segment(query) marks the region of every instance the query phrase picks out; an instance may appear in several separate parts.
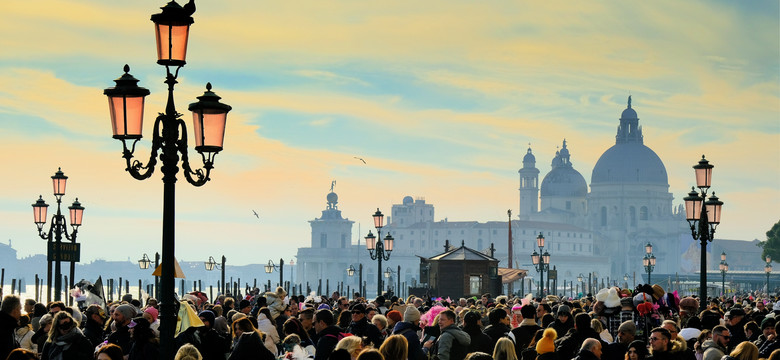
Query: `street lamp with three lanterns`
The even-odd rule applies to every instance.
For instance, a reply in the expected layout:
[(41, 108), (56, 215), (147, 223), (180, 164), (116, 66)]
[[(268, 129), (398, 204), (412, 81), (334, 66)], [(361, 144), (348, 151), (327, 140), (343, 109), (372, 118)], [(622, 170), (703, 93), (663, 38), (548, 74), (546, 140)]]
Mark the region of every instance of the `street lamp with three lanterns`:
[[(48, 206), (40, 195), (38, 200), (32, 205), (34, 213), (34, 222), (37, 227), (39, 236), (43, 239), (48, 241), (48, 271), (47, 278), (48, 289), (47, 299), (50, 299), (51, 293), (52, 261), (55, 262), (54, 282), (55, 286), (54, 301), (60, 301), (62, 290), (61, 262), (63, 257), (62, 244), (63, 234), (66, 240), (70, 240), (77, 249), (76, 241), (79, 227), (82, 223), (84, 207), (79, 203), (78, 198), (68, 207), (70, 216), (70, 223), (72, 227), (72, 232), (68, 232), (65, 218), (61, 211), (61, 204), (65, 191), (68, 177), (59, 169), (52, 177), (53, 191), (57, 204), (57, 212), (52, 218), (48, 232), (43, 230), (46, 222)], [(74, 277), (76, 257), (71, 259), (70, 278), (71, 283)]]
[(645, 246), (646, 253), (643, 258), (643, 265), (648, 275), (648, 283), (651, 284), (651, 274), (656, 264), (656, 258), (652, 252), (653, 248), (652, 244), (648, 242)]
[(713, 241), (716, 228), (720, 222), (721, 216), (721, 210), (723, 203), (714, 193), (707, 200), (707, 193), (711, 185), (713, 165), (709, 163), (702, 154), (702, 159), (694, 166), (696, 181), (696, 186), (701, 192), (697, 193), (693, 186), (691, 192), (684, 198), (686, 213), (686, 218), (689, 223), (693, 239), (700, 241), (701, 250), (699, 295), (700, 301), (700, 311), (706, 310), (707, 301), (702, 300), (707, 298), (707, 272), (706, 247), (709, 242)]
[(368, 234), (365, 238), (366, 242), (366, 246), (372, 260), (377, 260), (378, 262), (377, 296), (382, 295), (382, 261), (385, 260), (385, 261), (389, 260), (394, 244), (394, 238), (388, 233), (383, 241), (381, 238), (381, 230), (383, 226), (383, 220), (384, 216), (377, 207), (377, 211), (373, 214), (374, 223), (377, 233), (376, 238), (370, 230)]
[(550, 254), (544, 248), (545, 243), (545, 239), (542, 233), (540, 232), (536, 239), (539, 252), (535, 251), (531, 254), (532, 262), (536, 269), (540, 274), (540, 281), (538, 289), (539, 295), (540, 297), (544, 296), (544, 272), (549, 270), (550, 258)]
[(192, 170), (188, 156), (188, 140), (187, 127), (175, 107), (173, 93), (179, 71), (185, 63), (190, 25), (194, 22), (191, 15), (195, 12), (194, 0), (182, 6), (173, 1), (161, 8), (163, 12), (150, 16), (155, 28), (158, 59), (157, 63), (165, 67), (168, 92), (165, 113), (160, 113), (154, 122), (150, 157), (146, 164), (133, 159), (136, 144), (142, 137), (144, 98), (151, 93), (147, 89), (137, 86), (138, 80), (129, 73), (129, 66), (125, 65), (123, 75), (115, 80), (116, 86), (104, 90), (104, 94), (108, 97), (113, 137), (123, 142), (123, 157), (126, 162), (126, 170), (134, 179), (143, 180), (152, 176), (159, 157), (162, 165), (164, 189), (163, 200), (163, 219), (160, 312), (160, 359), (172, 359), (175, 354), (174, 339), (178, 308), (178, 303), (175, 298), (175, 187), (180, 158), (184, 176), (191, 185), (202, 186), (209, 181), (216, 154), (222, 151), (227, 113), (231, 110), (230, 106), (219, 102), (220, 97), (211, 91), (211, 84), (206, 84), (206, 92), (187, 108), (192, 112), (195, 149), (201, 156), (204, 168)]

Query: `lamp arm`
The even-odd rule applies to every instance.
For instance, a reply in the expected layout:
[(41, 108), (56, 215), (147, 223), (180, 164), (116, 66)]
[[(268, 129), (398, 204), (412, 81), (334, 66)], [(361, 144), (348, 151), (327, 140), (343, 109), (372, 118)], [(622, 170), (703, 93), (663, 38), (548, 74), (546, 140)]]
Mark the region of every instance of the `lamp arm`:
[(189, 162), (187, 146), (187, 131), (186, 126), (183, 120), (180, 117), (177, 121), (177, 126), (181, 127), (181, 138), (176, 143), (177, 150), (181, 153), (182, 167), (184, 175), (188, 182), (195, 186), (201, 186), (207, 183), (210, 179), (210, 173), (213, 166), (213, 157), (217, 154), (210, 154), (208, 159), (202, 152), (203, 168), (193, 171)]
[(389, 252), (385, 252), (383, 251), (382, 255), (384, 260), (387, 261), (389, 261), (390, 257), (390, 253)]
[[(160, 125), (165, 117), (165, 115), (161, 113), (155, 120), (153, 133), (151, 154), (146, 166), (138, 160), (132, 160), (136, 143), (141, 139), (135, 139), (130, 149), (127, 148), (127, 145), (124, 139), (122, 140), (123, 146), (123, 156), (126, 160), (126, 171), (128, 171), (132, 177), (138, 180), (144, 180), (150, 177), (153, 173), (157, 162), (158, 152), (162, 145), (162, 138), (160, 135)], [(147, 169), (144, 171), (140, 171), (143, 169)]]

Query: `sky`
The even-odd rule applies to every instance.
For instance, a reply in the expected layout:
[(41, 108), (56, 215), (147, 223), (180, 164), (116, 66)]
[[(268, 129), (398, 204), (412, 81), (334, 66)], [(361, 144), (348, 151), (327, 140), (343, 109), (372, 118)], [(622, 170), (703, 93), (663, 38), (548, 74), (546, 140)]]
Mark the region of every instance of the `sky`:
[[(353, 242), (367, 233), (377, 207), (386, 213), (407, 195), (435, 204), (436, 220), (505, 221), (507, 208), (517, 214), (519, 178), (517, 172), (530, 143), (543, 177), (564, 138), (574, 166), (590, 183), (591, 172), (600, 155), (614, 143), (618, 120), (630, 94), (643, 127), (644, 142), (664, 160), (676, 206), (695, 183), (692, 167), (703, 155), (715, 166), (712, 189), (725, 204), (716, 239), (765, 240), (765, 232), (780, 219), (780, 19), (777, 1), (736, 2), (730, 1), (577, 2), (563, 1), (266, 1), (198, 1), (185, 65), (180, 72), (174, 98), (192, 133), (187, 105), (203, 93), (207, 81), (233, 110), (229, 113), (223, 151), (217, 155), (210, 183), (195, 188), (180, 177), (176, 193), (176, 252), (178, 260), (195, 261), (225, 255), (230, 266), (294, 258), (297, 248), (311, 245), (310, 221), (320, 216), (333, 180), (343, 215), (354, 221)], [(64, 208), (77, 198), (86, 209), (78, 234), (82, 263), (97, 259), (134, 261), (161, 249), (162, 183), (159, 168), (144, 182), (126, 174), (121, 142), (112, 139), (105, 89), (119, 76), (125, 63), (151, 94), (146, 101), (144, 137), (135, 153), (138, 160), (148, 162), (153, 119), (165, 107), (165, 69), (157, 64), (151, 17), (165, 1), (6, 1), (0, 4), (0, 85), (0, 154), (4, 171), (0, 195), (0, 242), (10, 241), (20, 257), (46, 252), (46, 242), (37, 236), (30, 205), (40, 196), (55, 206), (50, 177), (60, 168), (69, 177)], [(200, 157), (190, 148), (191, 167), (200, 168)]]

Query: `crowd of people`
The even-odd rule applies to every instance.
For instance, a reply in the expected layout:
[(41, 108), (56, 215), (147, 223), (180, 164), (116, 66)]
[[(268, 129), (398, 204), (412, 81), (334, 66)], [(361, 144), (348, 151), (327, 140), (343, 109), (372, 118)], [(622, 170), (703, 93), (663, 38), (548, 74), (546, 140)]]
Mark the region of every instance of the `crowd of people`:
[[(605, 288), (595, 294), (576, 299), (555, 296), (535, 297), (482, 296), (456, 299), (409, 297), (404, 299), (389, 295), (366, 300), (358, 294), (348, 297), (334, 293), (330, 296), (289, 296), (283, 288), (263, 293), (255, 289), (242, 298), (222, 295), (210, 301), (204, 293), (192, 292), (179, 299), (180, 307), (198, 316), (183, 327), (181, 310), (175, 340), (176, 360), (465, 360), (591, 360), (595, 359), (614, 360), (735, 360), (780, 359), (780, 342), (775, 331), (776, 319), (780, 321), (780, 302), (777, 297), (753, 294), (707, 299), (706, 310), (700, 311), (700, 299), (692, 297), (679, 298), (675, 292), (668, 293), (659, 285), (639, 285), (635, 289)], [(109, 304), (70, 307), (58, 301), (45, 304), (13, 295), (5, 296), (0, 305), (0, 359), (79, 360), (83, 359), (116, 360), (158, 359), (160, 350), (158, 304), (155, 298), (135, 299), (129, 294)]]

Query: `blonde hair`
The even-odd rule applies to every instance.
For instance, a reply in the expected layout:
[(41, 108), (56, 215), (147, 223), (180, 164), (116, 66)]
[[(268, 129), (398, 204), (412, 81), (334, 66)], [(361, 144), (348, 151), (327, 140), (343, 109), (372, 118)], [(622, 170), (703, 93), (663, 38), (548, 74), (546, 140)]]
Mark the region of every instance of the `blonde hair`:
[(386, 329), (388, 325), (388, 321), (386, 317), (384, 315), (376, 314), (371, 320), (371, 321), (374, 325), (378, 325), (375, 323), (379, 322), (381, 326), (381, 330), (382, 330)]
[(601, 333), (604, 330), (603, 325), (600, 320), (596, 319), (592, 319), (591, 322), (591, 328), (597, 332), (597, 333)]
[(408, 357), (408, 340), (402, 335), (391, 335), (384, 341), (379, 350), (383, 356), (385, 360), (406, 360)]
[(518, 360), (516, 355), (514, 343), (508, 338), (502, 336), (497, 342), (494, 348), (493, 354), (492, 356), (494, 360)]
[(728, 355), (739, 360), (757, 360), (759, 355), (757, 346), (752, 343), (748, 341), (744, 341), (736, 346), (736, 348)]
[(203, 360), (202, 356), (198, 350), (194, 345), (188, 343), (180, 347), (175, 356), (174, 360)]
[(344, 350), (348, 351), (353, 358), (357, 356), (362, 349), (362, 340), (360, 337), (352, 335), (354, 336), (348, 336), (343, 338), (339, 340), (334, 350), (344, 349)]

